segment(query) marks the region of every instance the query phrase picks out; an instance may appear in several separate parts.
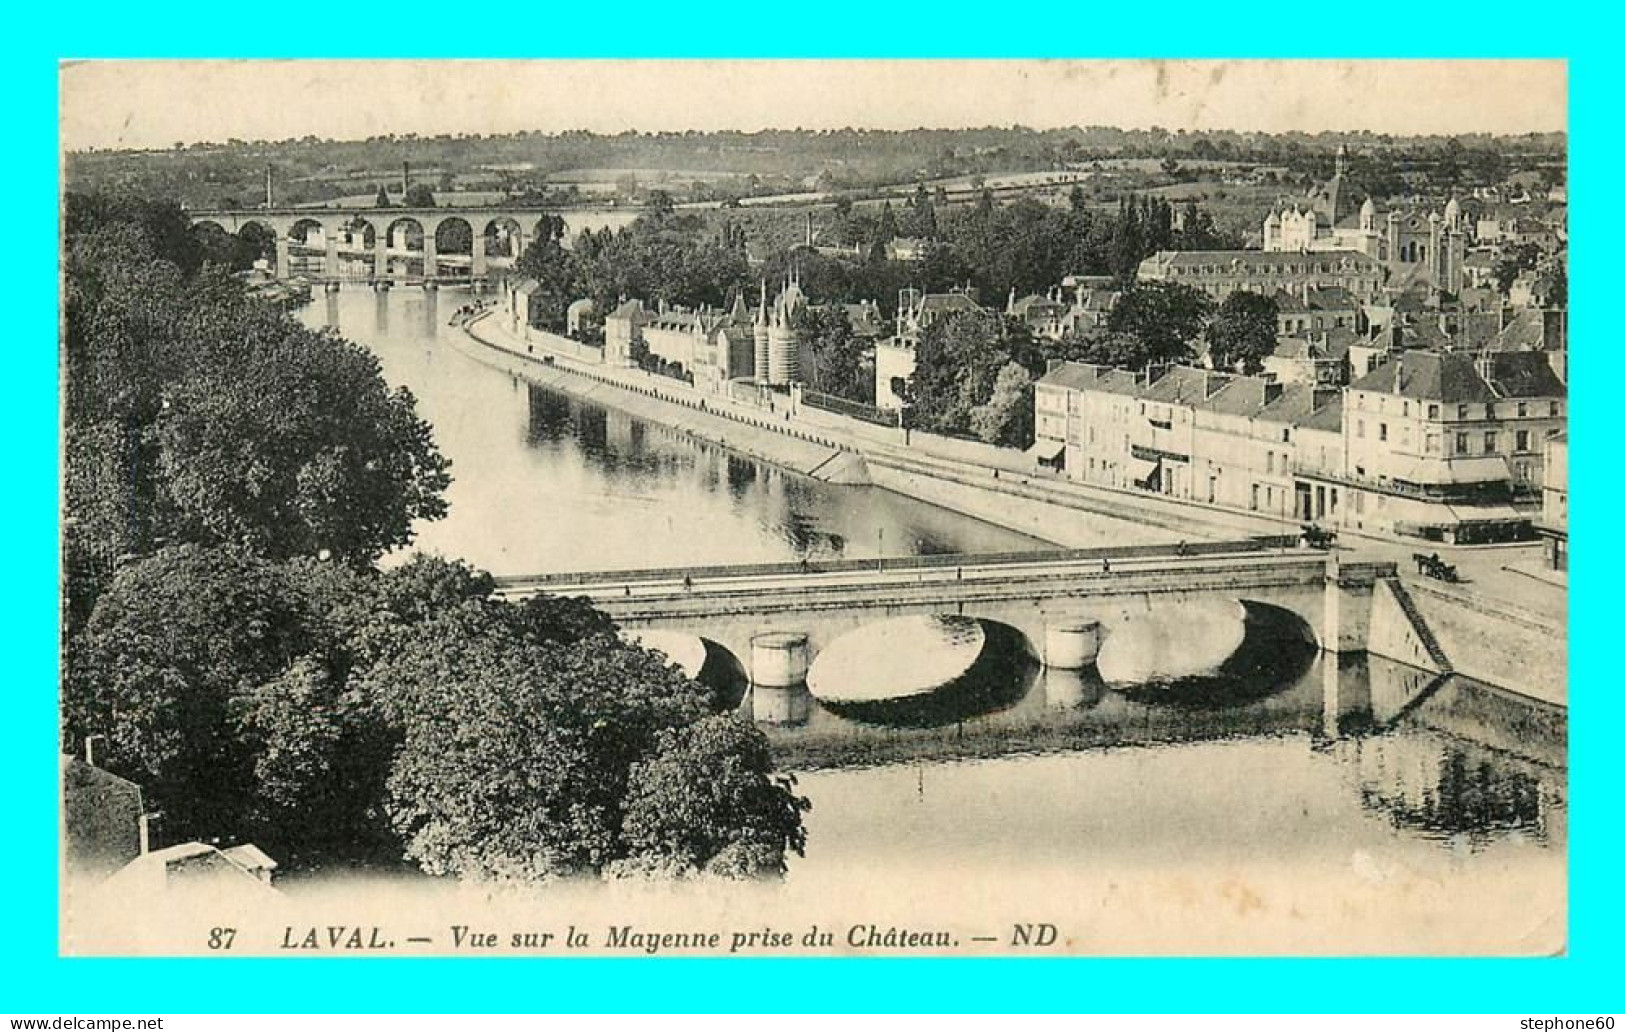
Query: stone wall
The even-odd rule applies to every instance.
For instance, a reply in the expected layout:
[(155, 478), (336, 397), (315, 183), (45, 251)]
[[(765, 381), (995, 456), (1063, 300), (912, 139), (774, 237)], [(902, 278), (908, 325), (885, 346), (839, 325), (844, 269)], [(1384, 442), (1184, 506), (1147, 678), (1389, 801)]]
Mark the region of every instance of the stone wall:
[(1417, 608), (1455, 670), (1471, 678), (1555, 704), (1567, 706), (1567, 629), (1564, 624), (1502, 602), (1417, 582), (1406, 583)]

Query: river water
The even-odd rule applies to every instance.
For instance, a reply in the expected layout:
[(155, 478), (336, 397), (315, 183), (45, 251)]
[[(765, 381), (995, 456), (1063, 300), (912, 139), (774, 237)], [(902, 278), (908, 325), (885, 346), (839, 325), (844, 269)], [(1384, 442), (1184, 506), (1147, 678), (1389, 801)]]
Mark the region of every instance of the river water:
[(355, 288), (319, 297), (300, 314), (312, 326), (331, 326), (375, 352), (390, 383), (411, 388), (440, 448), (453, 462), (447, 519), (419, 523), (414, 548), (460, 558), (499, 576), (586, 570), (967, 552), (1009, 551), (1044, 545), (1036, 539), (879, 489), (832, 485), (789, 474), (614, 410), (541, 389), (479, 362), (464, 332), (446, 323), (467, 294), (409, 288), (380, 293)]
[[(1551, 952), (1565, 941), (1567, 796), (1565, 711), (1457, 677), (1440, 683), (1399, 663), (1297, 656), (1233, 691), (1198, 699), (1167, 692), (1113, 690), (1094, 677), (1014, 665), (961, 700), (900, 715), (826, 708), (803, 691), (743, 697), (813, 806), (806, 819), (809, 846), (772, 905), (786, 921), (923, 925), (951, 914), (957, 934), (1007, 934), (1010, 922), (1053, 922), (1072, 950), (1145, 953)], [(1018, 550), (1042, 542), (874, 488), (834, 487), (782, 472), (599, 406), (538, 389), (486, 365), (447, 320), (464, 296), (411, 289), (321, 296), (301, 316), (371, 347), (392, 384), (409, 385), (454, 468), (448, 519), (420, 527), (417, 545), (501, 574), (830, 557)], [(884, 646), (901, 655), (930, 642), (895, 640)]]

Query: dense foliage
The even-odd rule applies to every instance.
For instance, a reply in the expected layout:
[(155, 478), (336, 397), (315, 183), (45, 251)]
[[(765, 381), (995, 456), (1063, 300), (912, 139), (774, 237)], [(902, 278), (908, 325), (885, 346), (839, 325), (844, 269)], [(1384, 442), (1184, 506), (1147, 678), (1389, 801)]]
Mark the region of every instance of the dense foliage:
[(1278, 324), (1278, 306), (1275, 299), (1248, 291), (1234, 291), (1218, 305), (1205, 331), (1214, 368), (1233, 369), (1249, 375), (1262, 372), (1264, 360), (1275, 350)]
[(387, 388), (372, 354), (329, 333), (308, 330), (272, 306), (250, 299), (227, 272), (206, 262), (177, 208), (68, 198), (65, 304), (65, 474), (70, 615), (81, 619), (121, 558), (147, 554), (163, 543), (236, 544), (275, 559), (321, 554), (363, 563), (411, 540), (413, 520), (442, 516), (448, 464), (435, 447), (408, 390)]
[[(762, 733), (732, 717), (712, 718), (716, 699), (657, 655), (623, 642), (609, 619), (584, 601), (541, 596), (520, 604), (494, 599), (492, 578), (455, 562), (418, 556), (381, 573), (374, 561), (410, 541), (412, 521), (442, 515), (448, 468), (406, 391), (388, 391), (370, 353), (331, 334), (309, 331), (269, 304), (249, 299), (172, 205), (70, 197), (66, 220), (66, 547), (68, 621), (62, 699), (64, 747), (75, 752), (94, 735), (104, 766), (141, 784), (148, 807), (163, 812), (159, 841), (254, 841), (288, 866), (411, 860), (434, 874), (527, 880), (600, 871), (630, 862), (742, 876), (783, 870), (785, 850), (802, 848), (801, 801), (774, 773)], [(725, 806), (681, 811), (709, 825), (656, 824), (629, 799), (696, 790), (667, 769), (688, 770), (696, 760), (725, 772)]]

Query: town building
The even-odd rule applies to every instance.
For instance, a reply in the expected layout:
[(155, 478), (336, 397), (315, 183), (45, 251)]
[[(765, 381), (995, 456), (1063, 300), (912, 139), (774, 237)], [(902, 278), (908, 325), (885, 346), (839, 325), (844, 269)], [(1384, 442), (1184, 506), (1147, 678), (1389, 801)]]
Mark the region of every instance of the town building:
[(1525, 538), (1544, 476), (1546, 442), (1566, 425), (1564, 389), (1540, 352), (1457, 352), (1401, 351), (1349, 386), (1175, 367), (1148, 378), (1095, 365), (1056, 362), (1035, 386), (1035, 460), (1075, 480), (1376, 533), (1458, 543)]
[(1337, 387), (1347, 382), (1351, 347), (1362, 338), (1352, 330), (1346, 328), (1307, 332), (1301, 336), (1278, 336), (1275, 350), (1263, 360), (1263, 371), (1285, 384), (1304, 384), (1323, 387)]
[(644, 347), (642, 333), (647, 317), (640, 300), (625, 300), (604, 318), (604, 362), (610, 365), (635, 366)]
[(1545, 442), (1545, 466), (1542, 487), (1542, 505), (1540, 517), (1534, 528), (1544, 541), (1547, 563), (1553, 570), (1568, 571), (1568, 538), (1567, 527), (1568, 505), (1567, 472), (1567, 435), (1565, 431), (1550, 438)]
[(1531, 516), (1521, 507), (1539, 494), (1543, 474), (1545, 441), (1565, 428), (1566, 391), (1541, 354), (1532, 352), (1486, 352), (1401, 351), (1347, 388), (1342, 406), (1342, 470), (1300, 464), (1296, 489), (1301, 498), (1321, 488), (1341, 488), (1344, 504), (1327, 514), (1350, 529), (1460, 543), (1518, 538), (1527, 534)]
[(905, 407), (904, 396), (898, 392), (913, 377), (916, 367), (915, 350), (921, 333), (932, 324), (956, 313), (983, 310), (969, 289), (957, 289), (944, 293), (925, 293), (913, 288), (904, 288), (899, 294), (895, 334), (888, 339), (877, 342), (875, 346), (875, 405), (883, 409), (898, 410)]
[(1280, 204), (1266, 216), (1263, 226), (1263, 251), (1274, 253), (1359, 253), (1382, 263), (1395, 280), (1420, 278), (1433, 288), (1454, 295), (1463, 284), (1463, 267), (1470, 231), (1459, 201), (1452, 196), (1441, 211), (1425, 212), (1418, 208), (1380, 213), (1369, 196), (1356, 209), (1347, 175), (1347, 149), (1339, 147), (1332, 179), (1312, 190), (1307, 197)]
[(1300, 294), (1305, 289), (1340, 288), (1365, 303), (1378, 297), (1386, 281), (1386, 271), (1378, 260), (1360, 252), (1348, 250), (1305, 253), (1231, 250), (1223, 251), (1161, 251), (1143, 260), (1138, 269), (1139, 281), (1180, 283), (1203, 290), (1219, 303), (1235, 291), (1247, 291), (1268, 296), (1280, 291)]
[(1012, 286), (1005, 314), (1022, 323), (1034, 337), (1058, 341), (1066, 330), (1069, 307), (1059, 299), (1059, 287), (1049, 295), (1031, 294), (1018, 299)]
[(1364, 321), (1361, 302), (1349, 291), (1336, 287), (1321, 288), (1305, 283), (1298, 291), (1277, 290), (1272, 296), (1277, 306), (1277, 334), (1284, 336), (1338, 328), (1362, 331)]

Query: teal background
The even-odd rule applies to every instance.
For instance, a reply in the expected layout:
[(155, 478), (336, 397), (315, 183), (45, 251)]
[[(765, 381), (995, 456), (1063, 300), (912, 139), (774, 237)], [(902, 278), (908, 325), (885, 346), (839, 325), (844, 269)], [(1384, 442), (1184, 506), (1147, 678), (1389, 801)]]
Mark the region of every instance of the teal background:
[[(1183, 2), (1026, 8), (956, 4), (591, 5), (563, 11), (544, 4), (164, 5), (35, 4), (9, 11), (1, 53), (13, 211), (6, 274), (17, 289), (0, 387), (7, 453), (5, 639), (10, 675), (0, 689), (0, 754), (7, 800), (1, 842), (0, 1013), (331, 1011), (792, 1010), (907, 1010), (1604, 1012), (1625, 1007), (1621, 990), (1620, 686), (1610, 676), (1608, 645), (1619, 608), (1610, 510), (1620, 499), (1608, 470), (1619, 454), (1605, 379), (1620, 350), (1605, 219), (1620, 166), (1617, 14), (1576, 4), (1381, 5)], [(88, 960), (56, 957), (57, 356), (57, 216), (56, 61), (66, 57), (373, 56), (603, 56), (1147, 57), (1566, 57), (1570, 60), (1571, 244), (1573, 461), (1581, 485), (1572, 507), (1571, 822), (1571, 939), (1568, 957), (1512, 960), (1244, 960), (1060, 959), (921, 960), (753, 959), (503, 960), (320, 959)]]

